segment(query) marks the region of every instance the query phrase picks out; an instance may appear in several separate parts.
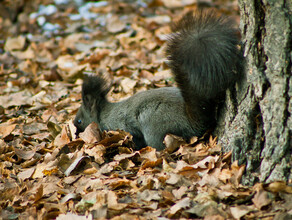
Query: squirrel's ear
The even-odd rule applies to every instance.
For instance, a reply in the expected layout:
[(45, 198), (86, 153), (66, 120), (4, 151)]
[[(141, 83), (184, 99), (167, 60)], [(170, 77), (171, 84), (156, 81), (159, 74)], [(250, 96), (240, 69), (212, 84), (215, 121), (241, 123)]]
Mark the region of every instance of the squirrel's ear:
[(109, 89), (106, 82), (102, 77), (96, 76), (88, 76), (84, 78), (84, 81), (82, 87), (82, 100), (85, 108), (90, 111), (90, 110), (94, 109), (94, 106), (106, 100), (106, 94), (108, 93)]
[(84, 78), (84, 81), (82, 87), (82, 98), (83, 104), (86, 110), (91, 110), (92, 106), (95, 104), (97, 96), (97, 92), (96, 90), (98, 89), (94, 82), (95, 82), (95, 78), (93, 77), (88, 77), (88, 76)]
[(89, 93), (85, 94), (87, 93), (83, 93), (82, 98), (82, 99), (85, 109), (90, 111), (91, 110), (94, 105), (95, 107), (96, 99), (95, 101), (96, 97), (93, 94)]

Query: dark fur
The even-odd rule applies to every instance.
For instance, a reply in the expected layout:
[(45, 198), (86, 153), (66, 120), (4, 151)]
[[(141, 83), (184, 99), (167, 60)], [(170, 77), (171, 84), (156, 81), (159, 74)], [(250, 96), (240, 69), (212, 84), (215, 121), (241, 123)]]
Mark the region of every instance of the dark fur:
[(168, 56), (170, 67), (178, 85), (178, 88), (160, 88), (138, 93), (124, 101), (116, 103), (110, 103), (106, 98), (109, 89), (103, 79), (99, 77), (90, 77), (83, 82), (82, 93), (83, 104), (78, 112), (74, 122), (79, 131), (83, 131), (90, 122), (94, 121), (98, 123), (102, 130), (110, 130), (121, 129), (129, 132), (134, 136), (134, 141), (139, 148), (149, 145), (160, 150), (164, 148), (163, 143), (163, 139), (168, 132), (188, 139), (193, 136), (202, 136), (207, 129), (214, 127), (215, 123), (215, 113), (217, 104), (222, 98), (227, 88), (233, 84), (239, 76), (239, 72), (242, 59), (237, 47), (238, 43), (237, 30), (232, 27), (232, 22), (222, 17), (218, 17), (212, 12), (201, 12), (195, 15), (189, 13), (180, 20), (173, 28), (173, 33), (169, 38), (166, 52)]

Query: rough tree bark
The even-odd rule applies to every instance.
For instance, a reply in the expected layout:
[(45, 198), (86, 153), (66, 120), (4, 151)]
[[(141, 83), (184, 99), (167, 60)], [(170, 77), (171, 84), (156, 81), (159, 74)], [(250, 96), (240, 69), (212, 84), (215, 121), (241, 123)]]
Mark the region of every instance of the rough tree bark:
[(292, 76), (291, 72), (292, 24), (292, 1), (278, 0), (239, 0), (239, 5), (241, 13), (241, 22), (240, 26), (242, 34), (243, 47), (244, 55), (246, 59), (244, 79), (241, 82), (233, 91), (229, 92), (225, 105), (225, 117), (219, 121), (217, 133), (220, 138), (218, 142), (227, 148), (224, 150), (233, 150), (234, 160), (239, 160), (240, 164), (245, 163), (247, 166), (246, 173), (243, 180), (243, 184), (252, 184), (256, 181), (267, 182), (275, 180), (292, 180), (291, 168), (292, 136)]

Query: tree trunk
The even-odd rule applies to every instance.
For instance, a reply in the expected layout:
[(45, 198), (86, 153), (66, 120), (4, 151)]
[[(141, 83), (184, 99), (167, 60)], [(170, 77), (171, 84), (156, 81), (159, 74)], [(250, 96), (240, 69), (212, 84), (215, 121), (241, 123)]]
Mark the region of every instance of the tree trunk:
[(244, 78), (234, 91), (228, 93), (225, 108), (225, 116), (219, 122), (217, 133), (220, 138), (219, 141), (227, 150), (233, 150), (233, 160), (239, 160), (240, 164), (245, 163), (247, 166), (246, 173), (243, 180), (243, 184), (252, 184), (256, 181), (267, 182), (278, 180), (292, 180), (291, 167), (292, 137), (292, 86), (291, 65), (292, 15), (291, 17), (292, 5), (291, 1), (279, 0), (265, 0), (261, 1), (239, 0), (239, 5), (241, 13), (241, 29), (244, 55), (246, 59)]

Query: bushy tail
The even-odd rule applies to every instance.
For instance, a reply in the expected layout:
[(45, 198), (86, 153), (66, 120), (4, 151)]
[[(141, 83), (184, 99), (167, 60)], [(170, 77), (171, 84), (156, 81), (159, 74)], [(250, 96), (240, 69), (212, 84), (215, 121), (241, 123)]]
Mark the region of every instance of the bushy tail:
[[(196, 123), (204, 129), (210, 126), (211, 119), (207, 119), (213, 117), (216, 100), (230, 85), (234, 83), (239, 76), (238, 70), (242, 59), (238, 47), (239, 42), (238, 31), (234, 26), (234, 23), (222, 16), (218, 16), (214, 11), (201, 11), (194, 14), (190, 13), (186, 14), (182, 19), (173, 26), (173, 33), (170, 35), (166, 52), (168, 57), (170, 67), (175, 77), (175, 79), (181, 91), (186, 104), (187, 112), (192, 117), (196, 118)], [(201, 117), (201, 121), (197, 120)]]

